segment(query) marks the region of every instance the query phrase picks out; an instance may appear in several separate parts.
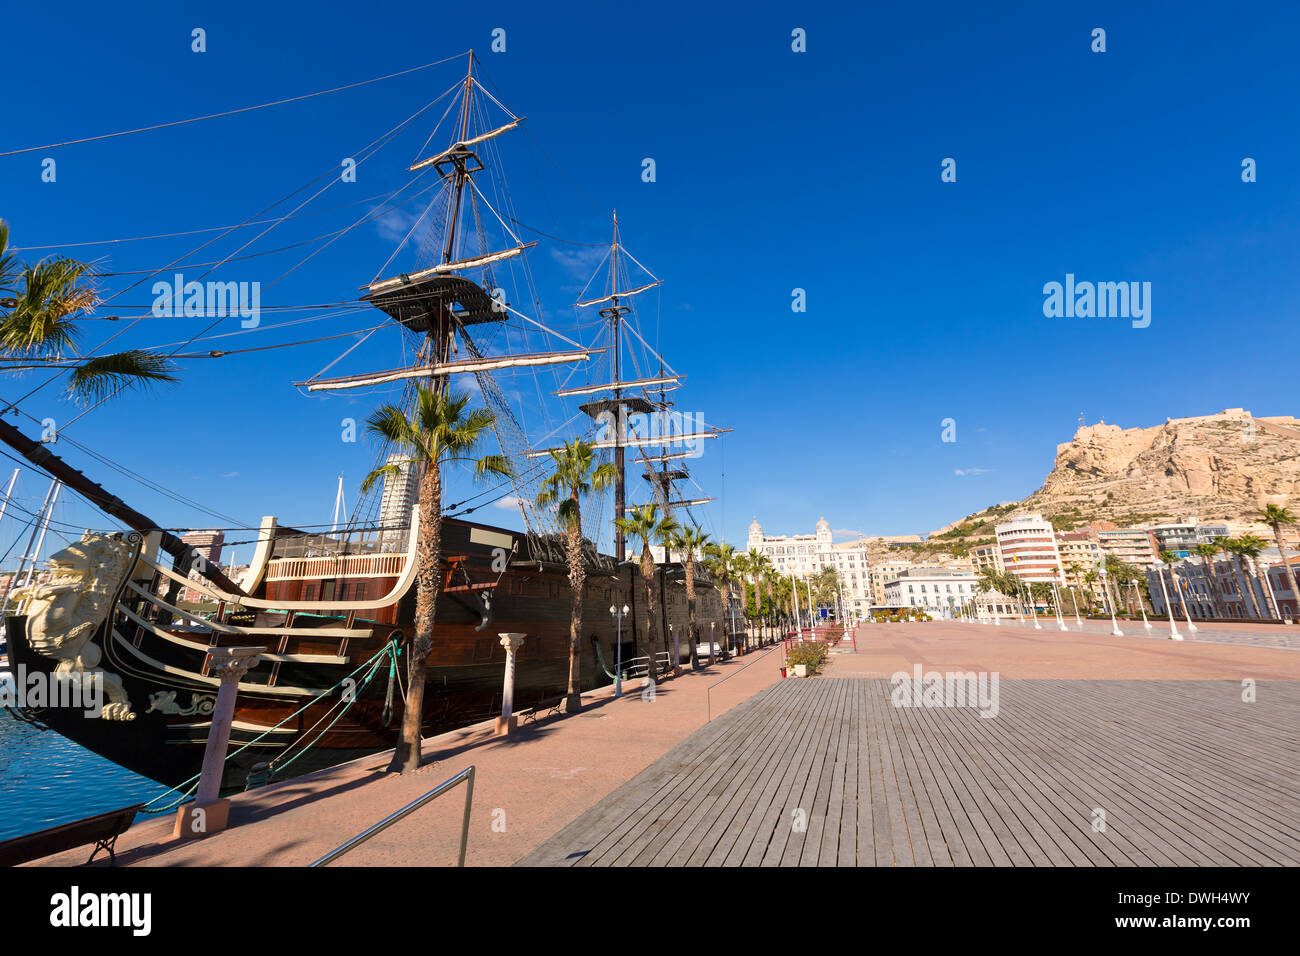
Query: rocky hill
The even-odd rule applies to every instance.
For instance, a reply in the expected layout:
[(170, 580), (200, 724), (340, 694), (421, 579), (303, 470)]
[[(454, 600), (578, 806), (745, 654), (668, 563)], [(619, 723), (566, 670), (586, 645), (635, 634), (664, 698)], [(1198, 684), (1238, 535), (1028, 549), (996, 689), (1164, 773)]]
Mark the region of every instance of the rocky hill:
[(1095, 520), (1109, 520), (1121, 525), (1170, 521), (1196, 514), (1202, 522), (1223, 521), (1235, 525), (1250, 525), (1262, 504), (1270, 502), (1300, 506), (1300, 420), (1290, 416), (1256, 418), (1243, 409), (1230, 409), (1216, 415), (1166, 420), (1163, 425), (1128, 429), (1102, 423), (1079, 428), (1072, 441), (1058, 445), (1055, 462), (1042, 487), (1023, 500), (995, 506), (932, 533), (931, 541), (973, 541), (991, 539), (994, 525), (1013, 511), (1039, 510), (1062, 531)]

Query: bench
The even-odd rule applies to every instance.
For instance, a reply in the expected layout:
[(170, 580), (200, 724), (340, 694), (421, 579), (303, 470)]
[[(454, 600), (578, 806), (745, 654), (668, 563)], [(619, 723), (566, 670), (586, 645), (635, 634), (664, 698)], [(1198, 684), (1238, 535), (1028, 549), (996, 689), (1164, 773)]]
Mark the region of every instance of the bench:
[(100, 814), (0, 842), (0, 867), (9, 867), (39, 859), (61, 852), (94, 843), (94, 848), (86, 865), (91, 864), (102, 849), (108, 851), (110, 865), (115, 865), (114, 847), (117, 837), (130, 827), (143, 804), (136, 805)]
[(568, 694), (561, 694), (554, 696), (541, 698), (524, 717), (524, 723), (527, 723), (559, 714)]

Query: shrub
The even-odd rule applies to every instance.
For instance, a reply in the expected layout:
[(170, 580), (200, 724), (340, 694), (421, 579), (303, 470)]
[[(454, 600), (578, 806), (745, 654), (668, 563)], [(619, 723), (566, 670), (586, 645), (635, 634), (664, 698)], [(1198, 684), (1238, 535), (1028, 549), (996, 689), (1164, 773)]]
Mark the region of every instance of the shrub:
[(787, 666), (792, 667), (798, 664), (806, 665), (810, 674), (816, 674), (821, 666), (825, 662), (828, 652), (827, 645), (820, 642), (803, 642), (793, 644), (786, 656)]

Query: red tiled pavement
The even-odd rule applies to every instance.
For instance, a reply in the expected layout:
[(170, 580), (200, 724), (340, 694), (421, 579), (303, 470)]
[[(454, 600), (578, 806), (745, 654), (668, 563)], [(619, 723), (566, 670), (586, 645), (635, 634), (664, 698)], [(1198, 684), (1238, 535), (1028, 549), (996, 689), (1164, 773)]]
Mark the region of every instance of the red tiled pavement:
[(937, 621), (862, 625), (858, 630), (857, 654), (833, 654), (825, 674), (836, 677), (888, 677), (899, 671), (911, 672), (918, 662), (925, 670), (998, 672), (1002, 678), (1111, 679), (1300, 679), (1300, 651), (1274, 648), (1079, 633), (1075, 631), (1062, 632), (1045, 623), (1041, 632), (1019, 626)]

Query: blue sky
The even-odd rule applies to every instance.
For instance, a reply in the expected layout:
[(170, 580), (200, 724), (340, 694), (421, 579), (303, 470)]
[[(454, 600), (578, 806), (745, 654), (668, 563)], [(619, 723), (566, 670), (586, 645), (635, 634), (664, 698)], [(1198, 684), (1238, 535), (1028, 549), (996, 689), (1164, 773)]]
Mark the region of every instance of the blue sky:
[[(678, 405), (735, 430), (692, 467), (706, 491), (723, 497), (707, 510), (709, 527), (736, 542), (754, 514), (773, 532), (807, 532), (823, 513), (836, 529), (885, 534), (929, 531), (972, 511), (1034, 491), (1081, 417), (1134, 427), (1240, 405), (1260, 415), (1296, 413), (1295, 385), (1281, 368), (1296, 352), (1299, 135), (1294, 120), (1296, 5), (1279, 3), (895, 5), (889, 9), (764, 2), (724, 11), (693, 4), (580, 4), (424, 5), (135, 4), (130, 11), (76, 3), (9, 10), (0, 44), (10, 95), (1, 152), (221, 111), (363, 80), (476, 48), (488, 76), (532, 134), (504, 154), (519, 219), (570, 242), (603, 242), (616, 206), (628, 247), (665, 282), (641, 315), (642, 329), (688, 379)], [(453, 63), (355, 90), (257, 112), (99, 142), (0, 157), (0, 212), (19, 247), (169, 233), (236, 223), (331, 167), (452, 84), (463, 67)], [(363, 418), (374, 398), (305, 398), (290, 386), (337, 358), (352, 339), (183, 365), (183, 385), (122, 399), (71, 424), (66, 435), (247, 525), (270, 513), (302, 525), (329, 521), (340, 471), (352, 500), (372, 449), (339, 441), (342, 417)], [(354, 229), (263, 294), (263, 307), (347, 301), (377, 272), (394, 247), (392, 223)], [(1082, 280), (1151, 282), (1151, 327), (1135, 330), (1127, 320), (1044, 318), (1042, 286), (1069, 273)], [(572, 303), (594, 248), (544, 240), (530, 255), (546, 321), (573, 335)], [(393, 190), (430, 128), (426, 123), (318, 201), (330, 208)], [(204, 528), (221, 522), (151, 492), (60, 442), (58, 450), (129, 502), (168, 525)], [(209, 236), (65, 249), (114, 273), (159, 268)], [(358, 313), (227, 341), (232, 348), (324, 336), (379, 323)], [(248, 251), (279, 247), (348, 224), (365, 204), (303, 218)], [(184, 341), (204, 320), (153, 318), (137, 324), (119, 342), (142, 346)], [(398, 365), (397, 338), (379, 332), (335, 369), (345, 373)], [(244, 262), (221, 277), (271, 282), (314, 245)], [(50, 387), (22, 404), (28, 413), (65, 423), (79, 413)], [(43, 483), (28, 472), (19, 481), (20, 506), (39, 504)], [(70, 525), (105, 523), (72, 502), (58, 516)], [(150, 303), (147, 285), (125, 295), (106, 314)], [(11, 401), (37, 382), (7, 379), (0, 395)], [(486, 507), (476, 517), (512, 525), (512, 512)], [(191, 53), (191, 28), (207, 30), (207, 53)], [(121, 326), (88, 322), (87, 345)], [(940, 161), (956, 158), (957, 182), (940, 182)], [(57, 160), (57, 182), (41, 182), (41, 159)], [(1257, 160), (1258, 182), (1240, 181), (1244, 157)], [(807, 313), (791, 312), (792, 289), (807, 290)], [(807, 30), (807, 53), (791, 52), (793, 28)], [(1093, 28), (1106, 29), (1106, 53), (1090, 51)], [(488, 50), (496, 27), (506, 29), (506, 53)], [(957, 442), (940, 441), (943, 419), (956, 419)], [(657, 182), (641, 182), (644, 157), (656, 159)], [(3, 524), (4, 548), (22, 528), (9, 516)], [(130, 280), (105, 278), (108, 293)]]

